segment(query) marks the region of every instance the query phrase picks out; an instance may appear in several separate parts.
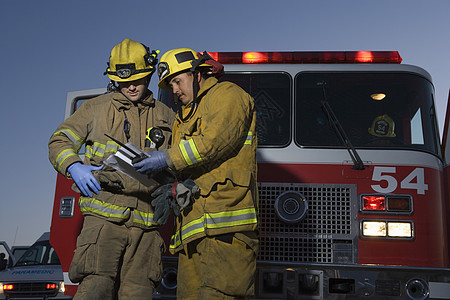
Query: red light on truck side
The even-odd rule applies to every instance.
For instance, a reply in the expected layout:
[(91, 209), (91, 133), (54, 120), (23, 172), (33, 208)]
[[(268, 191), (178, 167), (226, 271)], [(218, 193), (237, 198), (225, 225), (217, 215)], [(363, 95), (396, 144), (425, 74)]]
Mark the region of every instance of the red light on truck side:
[(413, 199), (411, 195), (403, 194), (364, 194), (360, 196), (360, 209), (362, 213), (378, 213), (396, 215), (410, 215), (413, 211)]
[(11, 284), (5, 284), (7, 285), (3, 285), (3, 290), (9, 290), (10, 291), (14, 289), (14, 286)]
[(386, 200), (384, 196), (363, 196), (363, 210), (382, 210), (382, 211), (386, 210)]

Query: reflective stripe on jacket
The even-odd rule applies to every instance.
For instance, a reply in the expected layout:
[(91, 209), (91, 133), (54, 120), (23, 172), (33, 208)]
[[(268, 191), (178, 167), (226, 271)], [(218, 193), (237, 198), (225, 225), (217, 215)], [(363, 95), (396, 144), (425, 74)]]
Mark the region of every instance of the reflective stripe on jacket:
[[(161, 102), (154, 100), (151, 92), (147, 91), (147, 97), (141, 102), (134, 104), (119, 92), (105, 94), (85, 101), (76, 112), (62, 123), (51, 137), (49, 143), (49, 159), (57, 171), (70, 179), (67, 167), (76, 162), (82, 162), (87, 165), (101, 166), (108, 156), (116, 152), (120, 146), (105, 136), (105, 133), (124, 143), (131, 142), (148, 153), (155, 150), (145, 146), (147, 129), (154, 127), (160, 127), (163, 131), (165, 138), (164, 144), (157, 150), (162, 150), (168, 147), (171, 136), (171, 128), (175, 118), (174, 112)], [(83, 197), (79, 198), (80, 208), (84, 214), (94, 214), (115, 221), (123, 221), (129, 217), (129, 211), (133, 208), (137, 226), (147, 228), (155, 225), (153, 221), (153, 209), (150, 204), (152, 199), (150, 195), (156, 186), (146, 187), (135, 180), (105, 165), (102, 170), (94, 172), (94, 176), (98, 179), (102, 187), (100, 193), (93, 198)], [(130, 137), (128, 141), (124, 129), (125, 118), (130, 123), (129, 130)], [(84, 162), (77, 154), (85, 145)]]
[[(131, 210), (129, 207), (119, 206), (106, 202), (97, 200), (95, 198), (87, 197), (80, 197), (79, 202), (80, 212), (88, 214), (95, 214), (111, 220), (127, 221), (131, 214)], [(153, 221), (153, 212), (146, 212), (135, 209), (133, 216), (133, 224), (138, 227), (142, 227), (143, 226), (148, 227), (159, 226), (158, 223)]]
[[(207, 235), (215, 235), (240, 231), (257, 231), (258, 197), (256, 182), (256, 153), (257, 143), (255, 127), (256, 123), (256, 115), (253, 98), (238, 86), (230, 82), (224, 82), (218, 83), (216, 78), (208, 78), (203, 84), (198, 94), (199, 104), (194, 114), (186, 121), (176, 120), (173, 130), (172, 148), (165, 150), (167, 160), (171, 168), (181, 172), (181, 177), (193, 179), (200, 188), (200, 197), (196, 199), (191, 207), (185, 208), (176, 220), (176, 230), (171, 240), (170, 248), (173, 253), (178, 251), (188, 242)], [(184, 109), (184, 116), (190, 109), (190, 103)]]

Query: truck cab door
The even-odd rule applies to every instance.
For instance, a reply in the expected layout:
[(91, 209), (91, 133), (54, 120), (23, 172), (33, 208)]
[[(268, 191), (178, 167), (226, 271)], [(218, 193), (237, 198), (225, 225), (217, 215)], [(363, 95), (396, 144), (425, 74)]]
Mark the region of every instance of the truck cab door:
[(0, 271), (2, 271), (8, 268), (10, 268), (15, 264), (15, 260), (14, 256), (9, 247), (5, 241), (0, 241)]

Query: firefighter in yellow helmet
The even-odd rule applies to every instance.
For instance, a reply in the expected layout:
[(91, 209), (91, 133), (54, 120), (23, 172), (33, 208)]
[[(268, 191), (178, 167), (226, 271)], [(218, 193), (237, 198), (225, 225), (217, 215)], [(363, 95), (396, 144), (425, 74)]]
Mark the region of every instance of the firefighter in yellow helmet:
[(162, 57), (158, 65), (159, 87), (163, 89), (172, 89), (174, 95), (181, 103), (181, 108), (173, 128), (172, 147), (159, 153), (157, 158), (149, 158), (134, 165), (139, 171), (152, 175), (166, 167), (179, 173), (179, 179), (191, 178), (196, 182), (200, 189), (200, 194), (176, 216), (176, 226), (170, 244), (170, 252), (179, 254), (177, 285), (177, 299), (245, 299), (254, 294), (254, 278), (256, 270), (256, 258), (258, 250), (258, 194), (256, 182), (256, 155), (257, 141), (255, 129), (256, 115), (254, 101), (250, 95), (233, 83), (224, 81), (219, 83), (216, 77), (224, 68), (205, 52), (201, 55), (192, 49), (182, 48), (168, 51)]
[[(129, 39), (125, 39), (112, 49), (106, 72), (111, 81), (112, 91), (86, 101), (56, 129), (49, 142), (49, 159), (56, 170), (61, 174), (74, 180), (73, 188), (80, 193), (79, 206), (84, 218), (83, 225), (77, 240), (77, 246), (70, 266), (69, 277), (73, 282), (80, 282), (74, 299), (151, 299), (154, 290), (162, 275), (161, 258), (165, 245), (158, 231), (159, 224), (153, 218), (154, 209), (151, 205), (151, 193), (159, 186), (146, 186), (104, 164), (105, 160), (119, 149), (119, 145), (104, 134), (106, 134), (123, 143), (130, 142), (148, 152), (167, 148), (175, 115), (168, 107), (153, 98), (153, 94), (147, 87), (156, 68), (158, 53), (135, 41)], [(152, 128), (160, 128), (164, 140), (156, 144), (149, 140), (147, 133)], [(85, 148), (84, 160), (77, 154), (84, 144)]]

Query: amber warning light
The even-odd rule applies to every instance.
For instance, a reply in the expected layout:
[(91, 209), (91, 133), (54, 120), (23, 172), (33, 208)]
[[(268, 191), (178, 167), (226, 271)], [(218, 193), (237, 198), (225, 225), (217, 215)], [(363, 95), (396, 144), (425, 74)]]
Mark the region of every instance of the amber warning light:
[(211, 56), (213, 58), (223, 64), (290, 64), (335, 63), (401, 63), (402, 59), (398, 52), (399, 51), (291, 51), (289, 52), (208, 52)]

